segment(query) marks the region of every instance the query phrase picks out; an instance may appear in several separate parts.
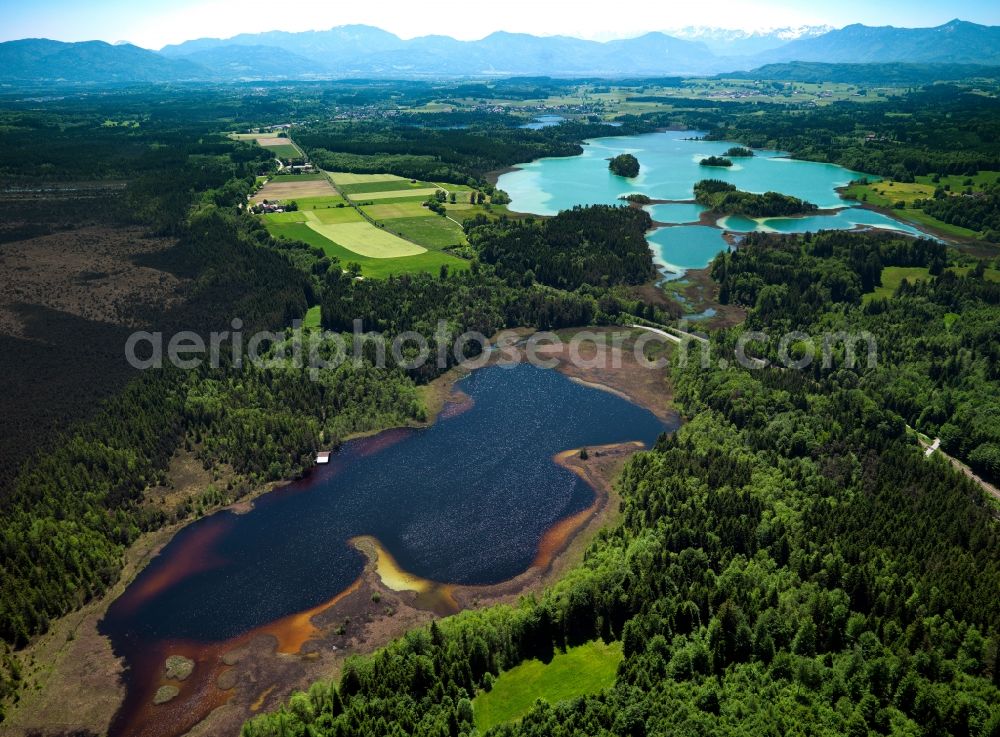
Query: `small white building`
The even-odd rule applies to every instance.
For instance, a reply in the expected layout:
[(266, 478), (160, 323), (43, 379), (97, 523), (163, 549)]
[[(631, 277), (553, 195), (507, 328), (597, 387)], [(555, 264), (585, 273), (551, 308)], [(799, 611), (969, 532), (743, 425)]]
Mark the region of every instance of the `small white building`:
[(315, 462), (318, 464), (328, 464), (330, 457), (330, 451), (321, 451), (317, 453)]

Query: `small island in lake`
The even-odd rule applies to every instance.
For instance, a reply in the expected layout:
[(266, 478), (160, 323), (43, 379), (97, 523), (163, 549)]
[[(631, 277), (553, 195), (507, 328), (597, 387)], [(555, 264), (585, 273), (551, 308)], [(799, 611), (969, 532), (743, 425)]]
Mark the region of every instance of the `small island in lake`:
[(754, 157), (754, 153), (751, 149), (741, 146), (735, 146), (730, 148), (725, 152), (724, 157), (737, 158)]
[(631, 194), (622, 195), (619, 199), (636, 204), (649, 204), (653, 201), (649, 196), (639, 193), (629, 193)]
[(619, 176), (631, 178), (638, 176), (640, 168), (639, 162), (635, 156), (631, 154), (621, 154), (610, 159), (609, 168), (611, 172)]
[(730, 167), (734, 164), (732, 161), (724, 157), (714, 156), (710, 156), (703, 159), (699, 162), (701, 166), (726, 167)]
[(694, 191), (696, 202), (709, 208), (715, 213), (728, 215), (733, 214), (743, 215), (751, 218), (787, 216), (806, 214), (814, 212), (818, 209), (816, 205), (798, 198), (776, 192), (767, 192), (763, 194), (756, 194), (739, 190), (734, 185), (720, 180), (706, 179), (695, 184)]

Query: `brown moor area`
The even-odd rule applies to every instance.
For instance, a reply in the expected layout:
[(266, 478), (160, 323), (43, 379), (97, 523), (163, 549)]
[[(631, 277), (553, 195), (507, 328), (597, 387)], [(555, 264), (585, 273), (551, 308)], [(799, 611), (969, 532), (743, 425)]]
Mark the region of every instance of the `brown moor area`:
[[(597, 530), (616, 519), (619, 503), (613, 484), (624, 463), (642, 445), (626, 443), (588, 449), (588, 459), (580, 459), (579, 449), (567, 449), (554, 459), (586, 480), (596, 490), (593, 506), (554, 525), (544, 536), (532, 566), (513, 579), (491, 586), (457, 586), (419, 579), (401, 570), (373, 538), (358, 538), (353, 543), (369, 558), (363, 574), (346, 591), (310, 610), (294, 614), (222, 643), (171, 642), (148, 654), (151, 663), (164, 664), (169, 656), (182, 655), (195, 663), (192, 673), (183, 680), (171, 679), (163, 667), (160, 682), (143, 684), (147, 706), (130, 718), (149, 735), (189, 735), (212, 737), (238, 734), (240, 724), (255, 713), (278, 707), (295, 690), (306, 688), (312, 681), (338, 676), (345, 655), (369, 653), (412, 628), (460, 609), (515, 602), (520, 596), (541, 590), (578, 563)], [(125, 696), (123, 663), (113, 654), (109, 641), (97, 632), (97, 624), (111, 602), (120, 595), (148, 561), (158, 553), (184, 522), (142, 537), (130, 550), (122, 580), (103, 598), (53, 624), (51, 631), (22, 653), (35, 688), (28, 688), (4, 725), (6, 733), (16, 735), (105, 734)], [(632, 333), (620, 329), (620, 347), (603, 349), (585, 342), (572, 366), (568, 345), (539, 344), (537, 355), (555, 361), (555, 368), (576, 381), (619, 394), (646, 407), (665, 420), (671, 417), (665, 371), (642, 367), (632, 354)], [(179, 505), (228, 472), (224, 469), (206, 472), (190, 454), (178, 454), (170, 467), (171, 489), (150, 490), (150, 503)], [(452, 387), (470, 369), (459, 366), (425, 388), (425, 401), (433, 415), (446, 416), (468, 409), (472, 400)], [(166, 704), (153, 705), (154, 694), (165, 685), (179, 694)], [(232, 508), (246, 510), (246, 499)], [(615, 329), (593, 329), (606, 335)], [(516, 352), (523, 358), (523, 345)]]

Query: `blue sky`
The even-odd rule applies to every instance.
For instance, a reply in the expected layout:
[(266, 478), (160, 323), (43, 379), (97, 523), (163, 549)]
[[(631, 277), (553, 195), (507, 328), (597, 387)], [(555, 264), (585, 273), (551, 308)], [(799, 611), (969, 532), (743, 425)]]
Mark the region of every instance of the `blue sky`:
[(610, 10), (606, 0), (577, 0), (572, 4), (542, 0), (506, 0), (474, 3), (409, 0), (380, 0), (368, 3), (331, 0), (153, 0), (125, 1), (35, 0), (31, 2), (7, 3), (0, 32), (0, 40), (29, 37), (44, 37), (70, 41), (99, 39), (111, 42), (126, 40), (151, 49), (202, 36), (228, 37), (238, 33), (271, 30), (301, 31), (351, 23), (376, 25), (406, 38), (435, 32), (463, 39), (480, 38), (495, 30), (551, 35), (560, 34), (602, 39), (633, 36), (646, 32), (697, 25), (752, 29), (828, 24), (838, 27), (859, 21), (868, 25), (935, 26), (954, 18), (1000, 26), (1000, 3), (995, 0), (814, 0), (714, 0), (705, 3), (688, 0), (631, 0), (620, 13)]

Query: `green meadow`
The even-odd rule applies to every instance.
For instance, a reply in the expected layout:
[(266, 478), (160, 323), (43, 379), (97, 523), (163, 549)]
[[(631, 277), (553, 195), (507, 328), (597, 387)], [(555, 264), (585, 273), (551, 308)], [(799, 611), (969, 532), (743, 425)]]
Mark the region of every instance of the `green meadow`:
[(454, 222), (444, 217), (435, 215), (431, 217), (414, 217), (390, 219), (385, 221), (384, 228), (403, 237), (424, 245), (431, 249), (440, 249), (467, 243), (463, 229)]
[(337, 185), (341, 192), (349, 195), (353, 195), (357, 193), (366, 193), (414, 189), (425, 189), (433, 186), (423, 182), (413, 182), (403, 179), (396, 179), (385, 181), (373, 181), (350, 184)]
[(599, 639), (555, 655), (548, 664), (535, 660), (530, 660), (500, 674), (489, 692), (481, 692), (474, 698), (473, 707), (476, 727), (482, 733), (496, 725), (519, 718), (529, 711), (538, 698), (552, 704), (603, 690), (613, 685), (618, 665), (623, 660), (621, 642), (607, 644)]
[(262, 147), (277, 157), (283, 159), (295, 159), (302, 158), (302, 154), (297, 147), (291, 144), (280, 144), (276, 145), (269, 145)]
[(322, 249), (327, 256), (338, 258), (344, 266), (352, 262), (360, 265), (363, 276), (377, 279), (407, 273), (421, 273), (438, 274), (442, 265), (447, 265), (450, 270), (467, 270), (470, 262), (442, 252), (431, 250), (416, 255), (394, 258), (372, 258), (364, 256), (335, 243), (314, 230), (304, 223), (285, 223), (266, 221), (266, 227), (274, 237), (302, 241), (310, 245)]

